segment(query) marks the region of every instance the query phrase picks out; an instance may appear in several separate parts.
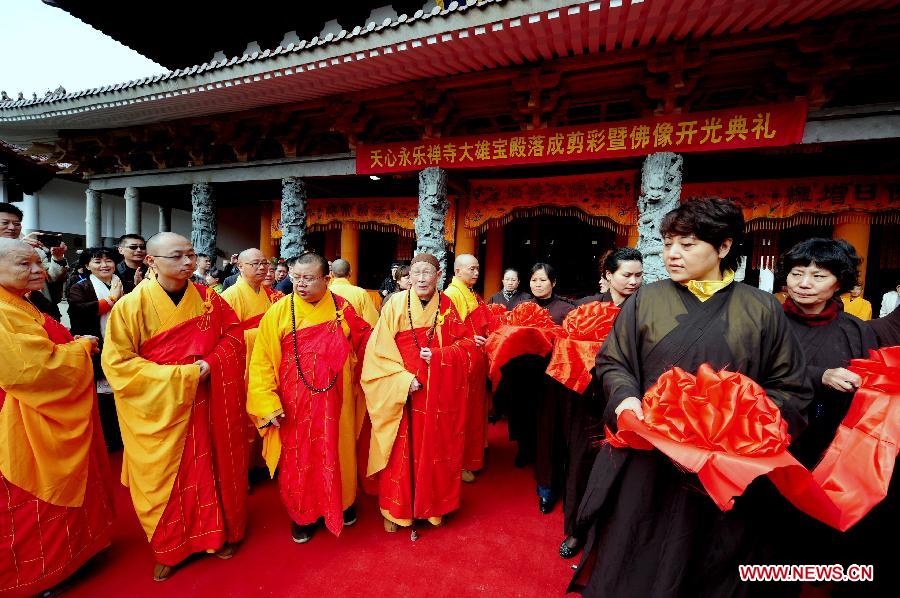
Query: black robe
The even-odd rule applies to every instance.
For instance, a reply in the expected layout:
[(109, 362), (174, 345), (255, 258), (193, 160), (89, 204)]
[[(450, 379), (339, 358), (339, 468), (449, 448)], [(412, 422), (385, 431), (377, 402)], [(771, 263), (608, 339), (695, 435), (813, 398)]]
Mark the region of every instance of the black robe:
[(881, 347), (896, 346), (900, 345), (900, 309), (896, 309), (886, 316), (865, 322), (868, 327), (874, 331)]
[[(682, 472), (661, 452), (604, 447), (598, 453), (578, 515), (578, 535), (586, 538), (583, 558), (570, 588), (591, 596), (742, 596), (754, 585), (739, 582), (738, 563), (765, 563), (774, 553), (772, 530), (765, 512), (779, 497), (766, 479), (752, 484), (730, 512), (721, 512), (703, 491), (695, 475)], [(627, 397), (641, 398), (661, 374), (676, 365), (692, 373), (705, 363), (745, 374), (758, 382), (780, 409), (793, 435), (805, 426), (804, 412), (813, 394), (806, 380), (802, 352), (775, 297), (741, 283), (732, 283), (703, 303), (683, 286), (666, 279), (641, 288), (625, 303), (597, 358), (596, 375), (608, 400), (604, 415), (605, 424), (616, 430), (615, 408)]]
[[(881, 539), (886, 530), (897, 530), (896, 487), (896, 471), (887, 497), (850, 530), (840, 533), (787, 505), (783, 518), (785, 535), (778, 561), (798, 564), (819, 563), (874, 564), (875, 583), (857, 583), (835, 584), (832, 595), (864, 596), (888, 595), (896, 590), (897, 571), (900, 564), (896, 550), (886, 549)], [(807, 372), (816, 396), (809, 410), (809, 425), (791, 444), (790, 450), (807, 468), (814, 468), (835, 436), (839, 425), (848, 411), (853, 395), (835, 390), (822, 383), (822, 376), (827, 369), (847, 367), (851, 359), (868, 357), (870, 350), (878, 348), (879, 344), (871, 325), (841, 310), (834, 320), (825, 325), (812, 327), (789, 316), (791, 327), (801, 344), (807, 361)]]
[(489, 304), (499, 304), (504, 306), (508, 312), (520, 304), (528, 301), (532, 301), (533, 297), (529, 294), (525, 292), (517, 290), (508, 301), (501, 290), (500, 291), (491, 296), (488, 301)]
[[(553, 467), (554, 458), (560, 460), (565, 447), (562, 431), (562, 412), (556, 400), (551, 399), (564, 387), (544, 374), (549, 362), (550, 356), (525, 355), (511, 360), (503, 369), (503, 382), (510, 380), (506, 391), (511, 395), (509, 415), (509, 437), (518, 442), (520, 458), (526, 461), (535, 460), (535, 477), (538, 485), (558, 488), (562, 485), (561, 469)], [(549, 299), (529, 299), (547, 310), (556, 324), (561, 324), (566, 315), (576, 306), (553, 294)]]
[[(571, 392), (566, 393), (567, 400), (564, 406), (564, 434), (567, 446), (565, 469), (565, 483), (563, 497), (564, 525), (564, 534), (568, 536), (574, 533), (578, 508), (585, 492), (598, 447), (603, 435), (602, 416), (606, 401), (602, 391), (596, 381), (592, 381), (583, 394)], [(579, 306), (598, 301), (603, 302), (613, 302), (611, 294), (607, 292), (602, 294), (588, 296), (576, 301)]]

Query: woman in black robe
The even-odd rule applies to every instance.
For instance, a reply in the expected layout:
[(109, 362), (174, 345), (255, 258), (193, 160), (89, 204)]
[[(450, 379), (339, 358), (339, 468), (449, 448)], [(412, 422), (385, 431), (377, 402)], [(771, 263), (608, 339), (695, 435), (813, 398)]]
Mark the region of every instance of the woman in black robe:
[[(642, 287), (626, 301), (597, 358), (596, 375), (608, 400), (604, 414), (605, 423), (615, 432), (618, 414), (627, 409), (643, 419), (641, 398), (662, 374), (676, 366), (693, 373), (704, 363), (746, 375), (759, 383), (780, 411), (792, 435), (805, 426), (804, 414), (811, 397), (801, 350), (780, 305), (773, 296), (733, 280), (745, 227), (740, 207), (727, 200), (700, 198), (686, 202), (663, 218), (664, 261), (671, 280), (662, 280)], [(599, 450), (578, 516), (578, 533), (586, 533), (583, 557), (570, 588), (591, 596), (713, 597), (746, 595), (754, 584), (741, 584), (737, 564), (766, 562), (774, 552), (770, 513), (775, 491), (765, 478), (751, 485), (730, 512), (721, 512), (701, 488), (696, 476), (681, 471), (661, 452), (605, 447)]]
[[(562, 432), (563, 413), (558, 396), (565, 388), (544, 374), (549, 362), (550, 356), (524, 355), (513, 360), (503, 368), (504, 381), (508, 378), (514, 382), (514, 398), (510, 404), (509, 424), (510, 438), (518, 442), (517, 467), (533, 461), (540, 511), (545, 514), (550, 513), (559, 496), (562, 484), (562, 464), (564, 460), (565, 442)], [(532, 296), (530, 301), (548, 310), (553, 321), (560, 325), (565, 317), (576, 306), (554, 294), (554, 289), (557, 281), (555, 269), (547, 263), (537, 263), (532, 267), (529, 280)]]
[[(585, 490), (596, 452), (595, 446), (602, 436), (601, 422), (605, 401), (602, 391), (593, 381), (582, 395), (570, 391), (565, 408), (565, 427), (567, 446), (567, 455), (563, 501), (565, 539), (559, 547), (559, 553), (562, 558), (572, 558), (579, 552), (582, 539), (574, 533), (577, 511)], [(577, 303), (582, 305), (596, 301), (613, 303), (617, 308), (641, 286), (643, 274), (642, 254), (636, 249), (625, 247), (606, 253), (600, 266), (601, 276), (608, 290), (600, 294), (586, 297)]]
[[(869, 357), (869, 351), (880, 346), (875, 334), (867, 323), (845, 312), (839, 295), (856, 285), (860, 260), (854, 249), (847, 241), (817, 238), (798, 243), (782, 257), (779, 274), (786, 282), (788, 296), (783, 307), (806, 355), (808, 377), (816, 395), (808, 413), (809, 425), (791, 444), (790, 451), (808, 468), (813, 469), (823, 456), (848, 410), (861, 378), (847, 368), (852, 359)], [(896, 529), (895, 493), (889, 491), (888, 497), (853, 528), (845, 532), (839, 532), (788, 506), (785, 519), (784, 560), (799, 563), (875, 564), (876, 584), (836, 584), (834, 594), (875, 595), (891, 586), (884, 580), (896, 577), (897, 558), (878, 548), (881, 530)]]

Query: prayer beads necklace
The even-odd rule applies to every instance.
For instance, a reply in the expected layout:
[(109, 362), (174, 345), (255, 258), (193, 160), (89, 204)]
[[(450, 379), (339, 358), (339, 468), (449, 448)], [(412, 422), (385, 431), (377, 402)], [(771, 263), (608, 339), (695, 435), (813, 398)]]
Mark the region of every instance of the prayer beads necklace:
[[(299, 377), (301, 381), (308, 390), (313, 393), (323, 393), (329, 391), (336, 383), (341, 371), (336, 372), (334, 376), (326, 387), (322, 388), (316, 388), (306, 379), (301, 367), (298, 354), (297, 331), (295, 313), (294, 293), (292, 291), (291, 296), (291, 315), (293, 338), (294, 359)], [(340, 311), (334, 295), (332, 294), (336, 314), (335, 322), (340, 323)]]
[(420, 351), (424, 348), (429, 348), (434, 338), (440, 312), (440, 299), (441, 295), (440, 291), (437, 291), (438, 297), (438, 304), (433, 323), (427, 335), (427, 343), (424, 347), (419, 343), (413, 322), (411, 311), (411, 298), (413, 291), (409, 289), (407, 300), (407, 312), (410, 328), (415, 344)]

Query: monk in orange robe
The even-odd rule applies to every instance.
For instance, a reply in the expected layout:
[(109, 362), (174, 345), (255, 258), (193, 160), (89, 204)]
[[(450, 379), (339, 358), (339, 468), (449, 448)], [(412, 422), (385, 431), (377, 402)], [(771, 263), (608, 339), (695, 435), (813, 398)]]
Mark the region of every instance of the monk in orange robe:
[(470, 356), (469, 384), (466, 407), (465, 448), (463, 459), (462, 481), (469, 483), (476, 481), (474, 472), (481, 470), (484, 464), (484, 454), (487, 443), (487, 421), (488, 409), (486, 388), (487, 370), (487, 362), (486, 355), (482, 349), (486, 341), (490, 317), (490, 313), (484, 301), (472, 289), (479, 277), (479, 262), (475, 256), (468, 254), (462, 254), (456, 257), (454, 265), (454, 277), (445, 292), (446, 296), (452, 301), (456, 310), (466, 327), (477, 348)]
[(74, 339), (61, 324), (39, 311), (25, 298), (31, 290), (39, 293), (45, 282), (45, 271), (33, 247), (17, 240), (0, 239), (0, 341), (4, 354), (0, 362), (0, 497), (0, 594), (29, 595), (40, 593), (64, 580), (110, 542), (113, 514), (110, 469), (97, 409), (91, 355), (97, 351), (98, 338), (89, 336)]
[(264, 432), (264, 456), (273, 477), (276, 467), (280, 468), (278, 481), (281, 498), (292, 520), (292, 538), (297, 544), (311, 540), (321, 517), (331, 532), (338, 536), (343, 528), (356, 522), (354, 505), (357, 491), (356, 437), (357, 407), (354, 392), (357, 376), (355, 355), (361, 355), (371, 332), (371, 327), (346, 299), (328, 290), (328, 262), (318, 254), (308, 253), (288, 262), (295, 291), (271, 309), (262, 319), (251, 362), (247, 409)]
[(449, 299), (435, 288), (441, 274), (437, 259), (429, 254), (418, 254), (410, 265), (413, 288), (399, 293), (385, 304), (366, 349), (361, 379), (372, 427), (368, 466), (368, 475), (378, 475), (379, 503), (387, 531), (396, 531), (398, 525), (411, 526), (414, 519), (426, 519), (434, 526), (442, 525), (444, 515), (459, 508), (469, 359), (474, 343)]
[(173, 567), (193, 553), (205, 551), (230, 559), (236, 543), (243, 538), (246, 519), (247, 465), (244, 365), (245, 359), (243, 331), (233, 309), (210, 288), (189, 283), (197, 256), (189, 240), (173, 233), (158, 233), (147, 242), (148, 264), (153, 274), (117, 303), (110, 314), (102, 356), (103, 369), (114, 392), (124, 446), (122, 482), (130, 489), (132, 500), (157, 561), (153, 579), (162, 580), (173, 574)]

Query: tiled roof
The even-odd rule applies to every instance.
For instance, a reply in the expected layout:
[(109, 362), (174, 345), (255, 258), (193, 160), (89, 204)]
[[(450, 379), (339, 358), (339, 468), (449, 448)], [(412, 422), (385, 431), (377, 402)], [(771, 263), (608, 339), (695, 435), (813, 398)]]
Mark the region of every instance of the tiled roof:
[(407, 82), (539, 62), (579, 54), (591, 54), (694, 38), (713, 37), (782, 26), (854, 12), (894, 8), (900, 0), (828, 0), (605, 0), (601, 1), (471, 0), (449, 2), (444, 10), (421, 11), (319, 37), (128, 82), (44, 98), (0, 103), (0, 138), (16, 141), (51, 139), (57, 129), (102, 129), (244, 110), (262, 106), (297, 102)]

